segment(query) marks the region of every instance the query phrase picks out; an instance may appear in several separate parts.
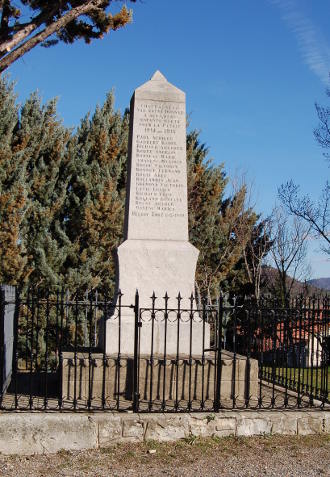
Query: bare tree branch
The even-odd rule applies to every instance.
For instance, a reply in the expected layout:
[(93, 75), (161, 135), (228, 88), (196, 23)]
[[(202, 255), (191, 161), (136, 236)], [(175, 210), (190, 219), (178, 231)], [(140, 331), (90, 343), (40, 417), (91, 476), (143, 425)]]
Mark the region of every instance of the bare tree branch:
[(271, 249), (271, 255), (278, 274), (278, 278), (277, 282), (282, 302), (287, 305), (290, 299), (291, 293), (295, 280), (301, 280), (308, 271), (308, 267), (306, 267), (307, 247), (306, 241), (309, 235), (310, 229), (310, 225), (304, 223), (295, 216), (292, 221), (282, 208), (274, 208), (272, 215), (272, 231), (273, 241)]
[[(323, 107), (316, 103), (315, 105), (317, 113), (319, 119), (319, 123), (318, 127), (314, 131), (314, 135), (317, 141), (321, 146), (321, 147), (326, 149), (330, 149), (330, 107)], [(330, 90), (328, 89), (326, 93), (330, 98)], [(325, 156), (330, 159), (329, 153), (325, 153)]]
[(317, 237), (324, 239), (327, 244), (326, 246), (322, 246), (322, 250), (327, 254), (330, 254), (330, 184), (327, 182), (322, 192), (321, 198), (315, 203), (307, 195), (300, 197), (299, 194), (299, 187), (292, 182), (292, 180), (278, 188), (278, 195), (283, 205), (288, 212), (306, 222), (314, 232)]

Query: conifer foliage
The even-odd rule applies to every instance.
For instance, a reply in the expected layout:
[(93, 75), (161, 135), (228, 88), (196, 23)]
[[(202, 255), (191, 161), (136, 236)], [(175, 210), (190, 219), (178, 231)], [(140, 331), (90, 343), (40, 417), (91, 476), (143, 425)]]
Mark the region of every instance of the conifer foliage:
[(67, 165), (70, 160), (67, 154), (67, 145), (70, 138), (70, 133), (57, 118), (56, 109), (56, 101), (52, 100), (42, 107), (40, 99), (36, 94), (32, 94), (22, 108), (19, 122), (15, 137), (15, 147), (25, 165), (25, 176), (26, 208), (21, 227), (21, 239), (24, 244), (27, 256), (26, 271), (25, 275), (31, 273), (30, 280), (37, 285), (55, 286), (61, 283), (65, 272), (63, 268), (66, 257), (71, 245), (65, 231), (64, 210), (68, 181)]
[(26, 199), (24, 179), (24, 164), (16, 154), (13, 142), (14, 132), (17, 125), (17, 121), (18, 109), (15, 103), (15, 96), (13, 92), (13, 84), (9, 84), (6, 79), (0, 77), (0, 192), (0, 279), (1, 283), (15, 283), (22, 278), (24, 269), (26, 262), (26, 258), (20, 238), (20, 233)]
[(67, 172), (68, 155), (66, 154), (70, 133), (59, 121), (56, 114), (56, 101), (54, 100), (43, 106), (37, 94), (32, 94), (19, 111), (15, 104), (13, 85), (2, 79), (0, 83), (0, 113), (1, 146), (0, 158), (1, 162), (0, 174), (1, 240), (1, 261), (0, 270), (2, 282), (15, 284), (29, 280), (35, 284), (51, 286), (59, 284), (63, 276), (63, 265), (71, 245), (65, 233), (64, 206), (66, 199), (68, 177)]
[(122, 115), (114, 110), (114, 96), (111, 92), (107, 97), (103, 108), (97, 107), (91, 120), (88, 114), (83, 120), (72, 143), (71, 164), (71, 175), (67, 199), (68, 203), (67, 221), (66, 225), (72, 245), (72, 250), (67, 265), (68, 283), (74, 286), (87, 287), (105, 287), (113, 290), (115, 273), (114, 256), (115, 249), (122, 239), (125, 197), (126, 170), (129, 120), (128, 112)]
[(246, 188), (243, 184), (230, 197), (225, 197), (225, 189), (228, 183), (223, 164), (216, 166), (208, 158), (208, 150), (199, 140), (199, 134), (196, 130), (187, 135), (188, 189), (188, 202), (190, 241), (200, 250), (196, 276), (196, 285), (200, 292), (208, 295), (209, 300), (218, 295), (220, 286), (227, 288), (233, 280), (235, 267), (241, 258), (257, 218), (256, 214), (249, 208), (245, 209)]

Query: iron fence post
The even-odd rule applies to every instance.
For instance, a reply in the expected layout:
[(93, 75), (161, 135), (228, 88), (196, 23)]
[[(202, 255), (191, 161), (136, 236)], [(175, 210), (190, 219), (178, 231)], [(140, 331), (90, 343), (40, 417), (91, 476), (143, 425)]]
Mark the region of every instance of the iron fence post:
[(14, 388), (15, 400), (15, 410), (19, 409), (18, 408), (18, 392), (17, 385), (18, 357), (18, 333), (19, 317), (20, 311), (21, 289), (16, 287), (15, 290), (15, 299), (14, 322), (14, 336), (13, 345), (12, 368), (12, 372)]
[(139, 361), (138, 353), (139, 331), (139, 325), (140, 327), (139, 318), (139, 311), (140, 313), (139, 304), (139, 294), (137, 289), (136, 291), (135, 297), (134, 312), (135, 316), (134, 335), (134, 350), (133, 373), (133, 411), (138, 412), (139, 404), (139, 400), (138, 377), (138, 359)]
[(1, 287), (0, 292), (0, 367), (1, 365), (0, 374), (0, 407), (1, 409), (4, 383), (4, 371), (5, 373), (4, 366), (5, 361), (4, 350), (4, 332), (5, 310), (5, 293), (3, 287)]
[(222, 366), (221, 362), (222, 350), (222, 331), (223, 309), (223, 297), (221, 293), (220, 296), (218, 310), (218, 333), (216, 346), (217, 348), (217, 353), (216, 376), (216, 397), (214, 405), (214, 408), (216, 412), (220, 410), (221, 404), (221, 380)]

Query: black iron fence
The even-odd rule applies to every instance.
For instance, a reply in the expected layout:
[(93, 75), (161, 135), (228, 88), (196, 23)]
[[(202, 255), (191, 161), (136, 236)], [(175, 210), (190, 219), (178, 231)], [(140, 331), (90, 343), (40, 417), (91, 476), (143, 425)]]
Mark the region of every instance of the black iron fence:
[(132, 303), (127, 303), (120, 292), (114, 301), (96, 291), (73, 295), (63, 291), (43, 294), (37, 290), (29, 290), (24, 295), (17, 292), (14, 300), (7, 300), (2, 294), (1, 313), (2, 324), (8, 307), (14, 307), (13, 331), (14, 341), (11, 359), (10, 384), (0, 392), (0, 406), (2, 410), (118, 410), (177, 412), (194, 411), (215, 411), (225, 408), (278, 408), (327, 407), (329, 403), (329, 363), (330, 299), (297, 299), (285, 308), (273, 300), (260, 300), (228, 301), (221, 297), (212, 305), (205, 300), (198, 304), (192, 295), (190, 299), (152, 296), (146, 307), (137, 293)]

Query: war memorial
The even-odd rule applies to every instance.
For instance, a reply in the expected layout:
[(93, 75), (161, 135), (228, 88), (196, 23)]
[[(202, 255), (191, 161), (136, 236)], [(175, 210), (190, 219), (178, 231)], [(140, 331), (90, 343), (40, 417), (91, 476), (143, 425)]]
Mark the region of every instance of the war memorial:
[[(162, 409), (167, 406), (177, 407), (194, 401), (213, 402), (217, 386), (216, 355), (218, 333), (215, 314), (208, 310), (205, 314), (197, 306), (195, 296), (195, 273), (199, 251), (189, 242), (188, 221), (186, 147), (186, 104), (185, 93), (169, 83), (158, 70), (150, 80), (135, 90), (131, 100), (131, 115), (129, 145), (128, 177), (126, 199), (124, 240), (117, 250), (117, 294), (112, 311), (104, 322), (105, 329), (101, 330), (99, 344), (106, 356), (105, 385), (102, 378), (104, 371), (102, 353), (93, 353), (93, 364), (92, 383), (88, 353), (79, 353), (78, 361), (71, 352), (63, 352), (63, 377), (62, 381), (63, 401), (69, 404), (76, 397), (81, 403), (87, 402), (89, 393), (94, 401), (101, 401), (102, 385), (104, 397), (110, 402), (122, 401), (122, 407), (131, 403), (134, 380), (138, 381), (138, 395), (142, 405)], [(223, 351), (220, 364), (221, 368), (220, 398), (230, 403), (233, 393), (243, 402), (247, 394), (256, 400), (258, 391), (258, 361), (236, 354)], [(136, 323), (134, 306), (137, 295), (139, 311), (138, 322)], [(137, 376), (134, 377), (134, 355), (138, 357)]]
[[(275, 433), (301, 434), (326, 432), (330, 421), (326, 414), (329, 404), (326, 355), (322, 347), (329, 330), (329, 301), (302, 300), (287, 310), (270, 301), (225, 302), (221, 294), (215, 304), (195, 294), (195, 275), (199, 252), (189, 241), (186, 142), (186, 94), (171, 83), (157, 70), (150, 80), (136, 89), (131, 99), (129, 145), (123, 242), (117, 248), (116, 292), (113, 298), (95, 291), (75, 295), (63, 290), (43, 296), (29, 292), (24, 296), (12, 287), (1, 286), (1, 310), (4, 326), (0, 334), (2, 365), (0, 404), (2, 415), (0, 451), (26, 453), (109, 446), (116, 442), (154, 439), (169, 440), (195, 435), (220, 437)], [(39, 411), (24, 414), (17, 411)], [(301, 413), (302, 407), (311, 414)]]

